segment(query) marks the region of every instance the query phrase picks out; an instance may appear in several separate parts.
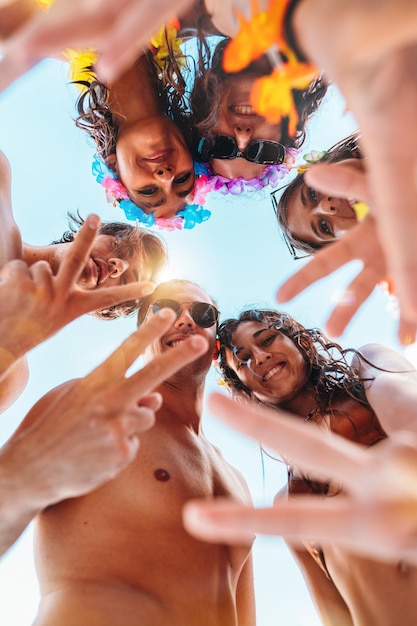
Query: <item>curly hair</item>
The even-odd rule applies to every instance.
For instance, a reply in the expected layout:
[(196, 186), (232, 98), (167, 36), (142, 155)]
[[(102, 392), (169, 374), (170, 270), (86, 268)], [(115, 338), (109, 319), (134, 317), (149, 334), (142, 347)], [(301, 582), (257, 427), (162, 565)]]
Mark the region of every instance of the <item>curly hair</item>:
[[(154, 280), (166, 262), (167, 256), (164, 244), (160, 238), (150, 232), (122, 222), (103, 222), (97, 234), (110, 236), (115, 238), (115, 247), (113, 253), (115, 257), (126, 258), (135, 256), (141, 259), (143, 266), (151, 269), (150, 281)], [(138, 300), (132, 300), (112, 306), (108, 308), (93, 313), (97, 318), (108, 320), (123, 316), (133, 315), (138, 310)], [(79, 214), (68, 213), (69, 230), (65, 231), (60, 239), (52, 241), (51, 245), (72, 242), (84, 220)]]
[[(95, 142), (97, 154), (104, 160), (111, 154), (115, 152), (118, 135), (118, 125), (116, 116), (112, 112), (108, 86), (97, 80), (76, 81), (76, 83), (84, 88), (76, 103), (78, 115), (75, 121), (77, 127), (86, 131)], [(156, 63), (150, 51), (140, 57), (137, 61), (147, 58), (153, 78), (153, 88), (159, 99), (161, 111), (173, 119), (183, 133), (187, 143), (189, 125), (187, 121), (186, 104), (186, 83), (179, 66), (179, 57), (173, 52), (170, 40), (166, 37), (168, 52), (167, 62), (162, 70)], [(94, 75), (94, 66), (85, 69)], [(187, 64), (187, 57), (183, 56), (182, 60)]]
[[(288, 207), (291, 199), (296, 190), (299, 189), (304, 182), (304, 172), (297, 175), (295, 179), (286, 187), (279, 201), (277, 202), (275, 211), (278, 224), (290, 245), (295, 249), (299, 250), (308, 255), (313, 255), (322, 248), (332, 243), (332, 241), (312, 242), (304, 240), (294, 235), (291, 231), (288, 224)], [(323, 156), (320, 160), (320, 162), (334, 163), (350, 159), (363, 159), (364, 156), (359, 145), (360, 133), (355, 132), (340, 141), (331, 147)]]
[(358, 371), (349, 364), (346, 358), (347, 353), (353, 353), (366, 361), (365, 357), (358, 351), (353, 349), (344, 349), (338, 344), (329, 340), (322, 331), (316, 328), (308, 329), (303, 326), (293, 318), (285, 313), (274, 310), (264, 309), (259, 310), (247, 309), (242, 312), (238, 318), (230, 318), (220, 324), (218, 332), (220, 343), (219, 367), (224, 381), (229, 389), (249, 398), (254, 398), (251, 389), (242, 383), (235, 372), (229, 366), (227, 362), (227, 350), (233, 350), (233, 334), (242, 322), (259, 322), (268, 327), (277, 329), (294, 343), (302, 355), (304, 360), (308, 367), (308, 383), (313, 389), (318, 408), (323, 411), (329, 409), (333, 399), (349, 396), (369, 407), (365, 394), (364, 383), (369, 380), (360, 377)]
[[(214, 129), (218, 122), (223, 86), (231, 76), (222, 69), (222, 61), (224, 49), (228, 42), (229, 38), (224, 38), (216, 47), (205, 67), (200, 67), (195, 79), (190, 98), (191, 120), (194, 131), (194, 151), (197, 152), (201, 139), (205, 140), (203, 160), (208, 160), (207, 155), (214, 144), (215, 136)], [(305, 127), (307, 122), (320, 105), (327, 90), (327, 85), (321, 76), (310, 83), (306, 90), (293, 90), (293, 96), (299, 119), (297, 126), (297, 133), (293, 136), (289, 136), (289, 117), (284, 117), (281, 122), (281, 137), (280, 142), (287, 147), (300, 147), (305, 139)], [(272, 66), (265, 55), (251, 64), (246, 69), (232, 76), (256, 75), (260, 76), (270, 74)]]

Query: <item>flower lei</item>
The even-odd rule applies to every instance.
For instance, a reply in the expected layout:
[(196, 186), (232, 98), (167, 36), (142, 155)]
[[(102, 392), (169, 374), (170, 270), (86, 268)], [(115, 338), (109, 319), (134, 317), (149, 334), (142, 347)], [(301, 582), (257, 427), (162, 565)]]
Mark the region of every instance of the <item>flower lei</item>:
[(275, 189), (283, 178), (290, 172), (300, 151), (294, 148), (286, 148), (286, 158), (282, 164), (266, 166), (261, 176), (247, 180), (241, 177), (230, 179), (214, 173), (207, 164), (199, 164), (200, 170), (200, 175), (196, 182), (194, 194), (194, 201), (200, 204), (204, 204), (207, 194), (211, 192), (217, 192), (223, 195), (230, 194), (234, 196), (244, 194), (245, 195), (260, 191), (268, 185)]
[(104, 162), (100, 157), (96, 155), (93, 162), (92, 171), (98, 183), (102, 185), (106, 192), (107, 200), (113, 204), (117, 203), (124, 212), (127, 219), (137, 221), (147, 227), (157, 226), (158, 228), (170, 231), (185, 229), (192, 229), (196, 225), (208, 220), (212, 213), (199, 204), (188, 205), (182, 210), (178, 212), (174, 218), (163, 218), (159, 217), (155, 218), (154, 214), (147, 214), (130, 199), (127, 190), (117, 177), (117, 176)]
[(293, 98), (292, 89), (305, 89), (315, 77), (319, 76), (317, 69), (310, 63), (299, 62), (294, 52), (288, 45), (285, 39), (283, 25), (285, 15), (291, 0), (270, 0), (268, 11), (259, 11), (257, 0), (252, 0), (252, 17), (248, 21), (242, 13), (236, 10), (236, 17), (239, 23), (238, 35), (229, 42), (224, 51), (223, 62), (223, 67), (226, 72), (234, 73), (242, 70), (263, 54), (267, 54), (274, 69), (270, 76), (260, 78), (254, 83), (250, 97), (250, 103), (258, 114), (263, 116), (270, 124), (278, 124), (284, 116), (289, 118), (289, 134), (295, 134), (298, 121), (298, 115)]

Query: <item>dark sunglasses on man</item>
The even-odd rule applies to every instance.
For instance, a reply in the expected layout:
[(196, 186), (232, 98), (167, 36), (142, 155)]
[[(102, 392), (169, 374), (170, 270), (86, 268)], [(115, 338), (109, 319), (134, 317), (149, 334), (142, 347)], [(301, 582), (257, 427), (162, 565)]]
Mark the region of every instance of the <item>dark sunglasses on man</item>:
[(216, 135), (211, 149), (205, 139), (201, 141), (199, 146), (199, 150), (203, 160), (208, 160), (212, 158), (229, 160), (241, 157), (251, 162), (259, 164), (281, 164), (285, 158), (286, 150), (285, 146), (276, 141), (256, 139), (251, 141), (243, 151), (239, 150), (237, 143), (234, 138), (226, 135)]
[(189, 313), (195, 324), (203, 328), (209, 328), (218, 322), (220, 313), (214, 305), (202, 302), (184, 302), (180, 303), (172, 299), (163, 299), (155, 301), (151, 306), (154, 314), (164, 308), (169, 308), (173, 310), (178, 318), (181, 313), (181, 308), (183, 304), (190, 304)]

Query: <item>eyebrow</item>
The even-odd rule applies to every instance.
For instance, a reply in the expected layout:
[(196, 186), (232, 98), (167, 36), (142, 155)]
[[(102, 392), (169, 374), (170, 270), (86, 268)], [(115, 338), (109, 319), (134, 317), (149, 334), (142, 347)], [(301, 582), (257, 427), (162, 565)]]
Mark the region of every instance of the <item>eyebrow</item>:
[[(269, 330), (269, 328), (265, 327), (255, 332), (252, 336), (255, 339), (261, 334), (264, 332)], [(235, 349), (231, 351), (237, 356), (238, 353), (243, 349), (244, 349), (244, 346), (236, 347), (235, 345)]]
[(148, 209), (157, 208), (164, 204), (167, 200), (166, 196), (164, 194), (160, 199), (155, 202), (148, 202), (144, 200), (141, 199), (140, 203), (142, 207)]
[(177, 196), (181, 198), (183, 198), (190, 194), (192, 191), (194, 187), (194, 182), (193, 184), (189, 189), (176, 193)]

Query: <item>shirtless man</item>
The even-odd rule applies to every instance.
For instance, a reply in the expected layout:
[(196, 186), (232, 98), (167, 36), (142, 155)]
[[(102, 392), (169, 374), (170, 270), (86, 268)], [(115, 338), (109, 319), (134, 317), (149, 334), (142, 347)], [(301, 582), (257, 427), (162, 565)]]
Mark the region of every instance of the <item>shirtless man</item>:
[[(252, 566), (249, 541), (233, 547), (222, 544), (211, 545), (193, 538), (183, 528), (181, 514), (183, 504), (191, 498), (228, 495), (243, 503), (249, 503), (247, 487), (239, 473), (228, 465), (218, 450), (207, 441), (200, 429), (205, 378), (211, 362), (216, 340), (217, 314), (210, 297), (195, 284), (183, 280), (161, 284), (141, 308), (141, 318), (151, 319), (158, 308), (177, 307), (177, 318), (170, 328), (145, 354), (146, 360), (170, 351), (179, 343), (200, 335), (208, 341), (210, 347), (205, 354), (176, 373), (156, 389), (162, 396), (163, 404), (156, 416), (155, 426), (141, 436), (139, 453), (132, 463), (113, 480), (88, 495), (63, 501), (47, 509), (39, 516), (36, 526), (36, 562), (42, 597), (36, 626), (172, 626), (253, 626), (255, 619)], [(36, 406), (28, 420), (36, 419)]]

